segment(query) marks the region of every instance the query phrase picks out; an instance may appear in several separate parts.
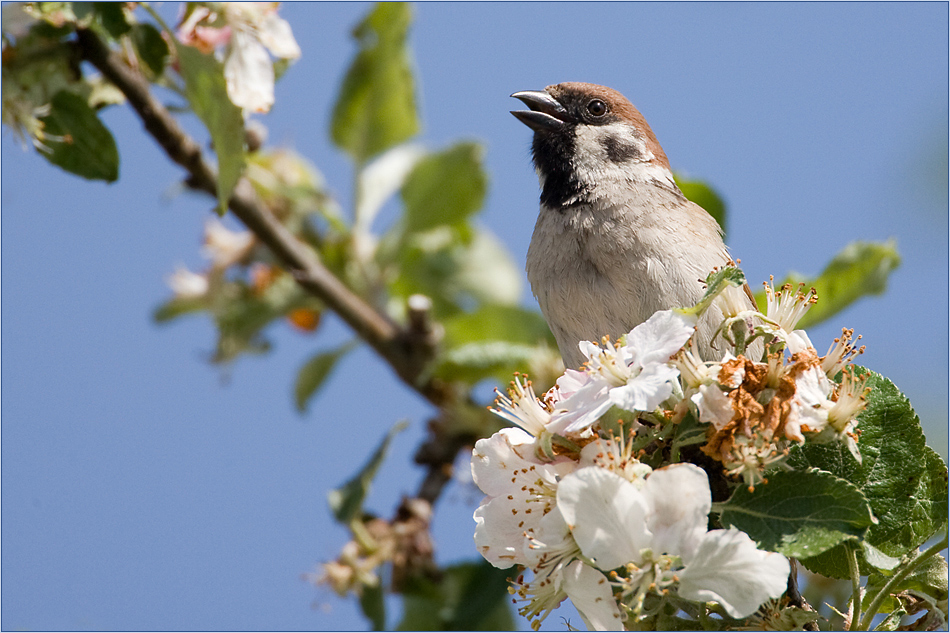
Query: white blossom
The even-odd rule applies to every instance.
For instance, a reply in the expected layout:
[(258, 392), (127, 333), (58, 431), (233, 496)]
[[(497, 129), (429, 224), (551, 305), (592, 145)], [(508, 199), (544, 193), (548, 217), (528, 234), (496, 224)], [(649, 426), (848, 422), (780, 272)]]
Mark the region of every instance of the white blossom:
[(793, 332), (798, 322), (817, 300), (817, 295), (813, 287), (807, 293), (803, 293), (804, 285), (800, 283), (796, 292), (791, 283), (786, 283), (776, 292), (770, 276), (770, 282), (764, 285), (765, 289), (767, 306), (766, 311), (766, 318), (787, 333)]
[(717, 383), (701, 385), (691, 399), (696, 404), (699, 414), (698, 418), (700, 422), (711, 423), (717, 430), (721, 430), (733, 418), (734, 412), (731, 400)]
[(533, 444), (533, 437), (520, 429), (507, 428), (495, 433), (492, 437), (478, 441), (473, 452), (472, 473), (476, 485), (487, 495), (473, 514), (476, 523), (475, 540), (477, 548), (484, 558), (496, 567), (506, 568), (514, 564), (529, 565), (532, 561), (529, 550), (531, 539), (540, 525), (541, 519), (552, 510), (555, 500), (555, 492), (558, 478), (575, 468), (575, 462), (567, 460), (548, 464), (541, 463), (532, 457), (534, 451), (524, 451), (524, 446)]
[(537, 398), (530, 380), (516, 374), (510, 385), (507, 396), (497, 391), (495, 406), (492, 410), (501, 417), (515, 424), (536, 438), (544, 431), (551, 420), (551, 410)]
[(749, 535), (734, 528), (708, 531), (700, 540), (692, 557), (684, 560), (687, 564), (679, 574), (679, 595), (685, 598), (698, 601), (714, 601), (722, 605), (728, 614), (735, 618), (743, 618), (753, 614), (768, 598), (776, 598), (782, 595), (786, 589), (790, 567), (787, 559), (780, 554), (758, 550)]
[(678, 370), (669, 364), (670, 357), (678, 351), (694, 332), (695, 317), (667, 310), (658, 312), (626, 334), (624, 345), (599, 346), (587, 341), (580, 342), (579, 347), (588, 360), (582, 373), (571, 374), (570, 383), (559, 383), (559, 387), (571, 392), (561, 401), (548, 429), (555, 433), (566, 434), (583, 432), (597, 421), (612, 405), (630, 411), (652, 411), (672, 394), (674, 381), (679, 374)]
[[(631, 575), (632, 590), (642, 592), (660, 582), (672, 587), (678, 577), (680, 596), (694, 600), (716, 600), (733, 617), (747, 617), (768, 599), (780, 596), (785, 589), (789, 568), (788, 562), (782, 555), (760, 551), (748, 536), (735, 529), (706, 531), (706, 525), (711, 499), (705, 472), (691, 464), (677, 464), (652, 472), (641, 490), (615, 473), (596, 467), (582, 468), (566, 476), (558, 486), (557, 507), (567, 522), (582, 553), (603, 570), (631, 565), (642, 573)], [(654, 567), (668, 571), (658, 573), (646, 571)]]

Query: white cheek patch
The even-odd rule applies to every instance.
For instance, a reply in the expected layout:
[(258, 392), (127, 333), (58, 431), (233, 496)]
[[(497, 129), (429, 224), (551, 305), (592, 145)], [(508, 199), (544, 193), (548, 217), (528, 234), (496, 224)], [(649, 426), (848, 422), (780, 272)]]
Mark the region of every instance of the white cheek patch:
[(627, 162), (648, 162), (654, 158), (653, 154), (647, 149), (643, 141), (629, 125), (619, 122), (601, 126), (585, 125), (578, 125), (575, 129), (575, 165), (578, 170), (589, 171), (597, 171), (603, 169), (605, 164), (617, 162), (611, 157), (608, 148), (612, 145), (622, 145), (630, 147), (627, 153), (632, 156)]
[(574, 170), (579, 181), (589, 185), (606, 184), (610, 182), (649, 182), (653, 180), (673, 186), (673, 179), (668, 169), (653, 162), (655, 155), (647, 148), (646, 144), (630, 125), (619, 122), (601, 126), (579, 125), (575, 128)]

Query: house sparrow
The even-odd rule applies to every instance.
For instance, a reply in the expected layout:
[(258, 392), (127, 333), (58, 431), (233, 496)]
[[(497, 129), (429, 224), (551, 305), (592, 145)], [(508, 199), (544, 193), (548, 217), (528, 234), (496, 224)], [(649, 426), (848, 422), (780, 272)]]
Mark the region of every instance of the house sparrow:
[[(660, 310), (692, 306), (704, 295), (704, 280), (712, 270), (730, 260), (718, 223), (703, 209), (685, 197), (674, 181), (667, 158), (642, 114), (618, 91), (589, 83), (560, 83), (539, 91), (523, 91), (512, 94), (531, 109), (511, 113), (534, 131), (532, 153), (541, 188), (540, 211), (527, 255), (527, 276), (544, 316), (557, 341), (566, 367), (578, 368), (586, 359), (577, 345), (582, 340), (598, 341), (606, 334), (616, 339)], [(747, 287), (727, 289), (729, 295), (713, 304), (699, 322), (696, 337), (699, 354), (708, 361), (722, 358), (712, 339), (722, 317), (721, 301), (753, 309), (755, 304)]]

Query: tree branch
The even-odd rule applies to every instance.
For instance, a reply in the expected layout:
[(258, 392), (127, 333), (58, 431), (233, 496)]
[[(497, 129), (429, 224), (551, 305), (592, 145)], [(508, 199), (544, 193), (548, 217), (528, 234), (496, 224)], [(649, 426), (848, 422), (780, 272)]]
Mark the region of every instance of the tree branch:
[[(400, 378), (434, 405), (442, 407), (451, 399), (451, 392), (445, 385), (433, 380), (419, 383), (420, 358), (431, 357), (431, 349), (421, 349), (425, 344), (368, 304), (348, 288), (320, 262), (316, 253), (292, 233), (259, 201), (248, 179), (241, 177), (229, 201), (229, 207), (236, 217), (265, 244), (292, 274), (302, 288), (319, 299), (339, 316), (391, 366)], [(129, 103), (143, 121), (146, 131), (155, 139), (170, 158), (189, 172), (188, 184), (215, 197), (217, 177), (215, 171), (203, 158), (201, 147), (185, 132), (167, 109), (152, 95), (148, 81), (138, 72), (130, 67), (91, 30), (79, 28), (76, 32), (79, 52), (125, 95)]]

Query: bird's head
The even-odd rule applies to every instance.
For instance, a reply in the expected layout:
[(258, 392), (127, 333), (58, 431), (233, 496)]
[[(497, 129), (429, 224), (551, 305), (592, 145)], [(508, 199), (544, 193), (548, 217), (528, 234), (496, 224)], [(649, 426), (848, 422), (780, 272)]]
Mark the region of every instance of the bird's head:
[(622, 94), (610, 88), (589, 83), (567, 82), (549, 86), (543, 91), (521, 91), (510, 95), (526, 104), (530, 110), (511, 111), (513, 115), (534, 131), (532, 150), (533, 158), (542, 186), (541, 203), (556, 208), (587, 202), (592, 198), (610, 194), (598, 190), (607, 187), (650, 183), (675, 189), (667, 157), (642, 114)]

